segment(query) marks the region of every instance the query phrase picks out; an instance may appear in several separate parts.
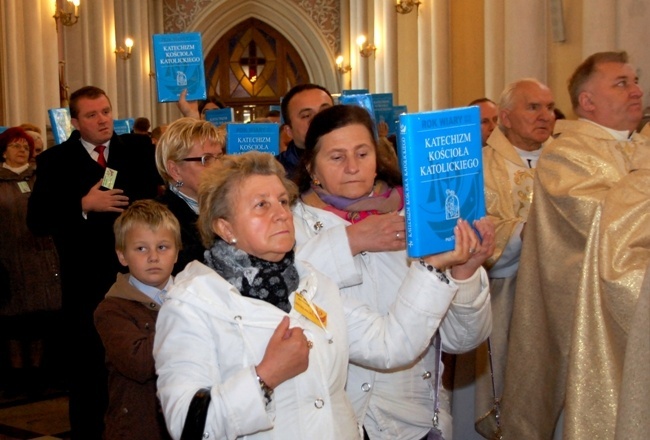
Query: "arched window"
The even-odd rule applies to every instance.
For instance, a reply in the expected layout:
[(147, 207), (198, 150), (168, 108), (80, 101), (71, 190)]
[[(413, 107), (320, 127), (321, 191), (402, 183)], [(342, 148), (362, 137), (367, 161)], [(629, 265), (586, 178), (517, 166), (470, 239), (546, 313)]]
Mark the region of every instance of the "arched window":
[(205, 60), (206, 76), (209, 94), (215, 93), (227, 105), (235, 108), (236, 120), (250, 120), (264, 115), (271, 105), (279, 105), (281, 97), (295, 84), (309, 82), (306, 68), (294, 47), (276, 30), (260, 20), (250, 18), (236, 25), (220, 39), (208, 53)]

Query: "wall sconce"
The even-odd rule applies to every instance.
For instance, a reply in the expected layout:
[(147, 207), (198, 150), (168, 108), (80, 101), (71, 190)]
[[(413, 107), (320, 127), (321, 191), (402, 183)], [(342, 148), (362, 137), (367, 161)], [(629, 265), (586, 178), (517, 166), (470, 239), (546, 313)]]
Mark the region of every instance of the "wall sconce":
[(421, 3), (419, 0), (397, 0), (395, 7), (397, 13), (403, 14), (407, 14), (412, 11), (414, 7), (417, 9)]
[(376, 50), (376, 46), (373, 45), (369, 43), (367, 43), (366, 38), (364, 35), (360, 35), (357, 39), (357, 44), (359, 47), (359, 51), (361, 56), (365, 58), (367, 58), (374, 54)]
[[(79, 8), (80, 0), (67, 0), (64, 4), (64, 8), (59, 8), (57, 2), (55, 2), (55, 12), (53, 16), (55, 20), (57, 33), (59, 20), (64, 26), (71, 26), (77, 23), (79, 18)], [(72, 3), (73, 7), (73, 12), (65, 12), (70, 9), (70, 7), (69, 3)]]
[(118, 47), (114, 52), (119, 58), (123, 60), (127, 60), (131, 57), (132, 49), (134, 43), (132, 39), (131, 38), (127, 38), (126, 37), (125, 42), (126, 49), (125, 49), (121, 46)]
[(342, 74), (344, 74), (348, 72), (352, 69), (350, 65), (343, 65), (344, 58), (341, 54), (336, 59), (335, 63), (336, 61), (337, 70)]

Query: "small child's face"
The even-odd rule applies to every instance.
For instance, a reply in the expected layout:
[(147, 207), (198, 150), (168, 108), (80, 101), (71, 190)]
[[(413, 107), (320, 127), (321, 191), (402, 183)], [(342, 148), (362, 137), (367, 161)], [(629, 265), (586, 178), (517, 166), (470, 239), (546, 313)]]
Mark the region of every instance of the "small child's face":
[(130, 274), (143, 283), (160, 289), (164, 288), (172, 272), (173, 267), (177, 260), (178, 253), (173, 234), (169, 229), (163, 227), (153, 230), (147, 225), (135, 225), (126, 235), (126, 249), (122, 252), (116, 251), (121, 265), (128, 266)]

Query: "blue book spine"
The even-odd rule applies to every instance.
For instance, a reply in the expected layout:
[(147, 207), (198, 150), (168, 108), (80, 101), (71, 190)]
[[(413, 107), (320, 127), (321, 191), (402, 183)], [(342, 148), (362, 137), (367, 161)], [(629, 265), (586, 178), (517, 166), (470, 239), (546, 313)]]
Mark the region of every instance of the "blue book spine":
[(10, 127), (4, 126), (0, 126), (0, 134), (7, 130)]
[(210, 122), (217, 127), (221, 126), (223, 124), (227, 123), (234, 122), (234, 109), (230, 107), (226, 108), (220, 109), (213, 109), (205, 111), (205, 116), (206, 120)]
[(399, 127), (400, 121), (400, 115), (408, 112), (406, 105), (393, 105), (393, 119), (395, 128), (396, 142), (396, 148), (398, 156), (398, 160), (401, 168), (401, 162), (400, 133)]
[(62, 143), (68, 139), (73, 130), (70, 113), (68, 108), (53, 108), (48, 110), (48, 114), (51, 126), (55, 144), (59, 144)]
[(443, 252), (453, 249), (455, 245), (454, 228), (459, 217), (471, 222), (485, 216), (485, 209), (480, 122), (480, 114), (477, 106), (443, 110), (400, 115), (400, 144), (405, 200), (405, 213), (408, 256), (414, 258)]
[(375, 120), (378, 124), (382, 122), (388, 124), (388, 135), (396, 134), (396, 126), (393, 113), (393, 93), (374, 93), (370, 95), (372, 100)]
[(257, 151), (266, 152), (275, 155), (279, 154), (280, 150), (279, 145), (279, 124), (270, 122), (271, 123), (229, 123), (226, 127), (227, 136), (226, 149), (226, 154), (242, 154), (251, 151)]
[(341, 93), (342, 96), (347, 95), (367, 94), (369, 93), (369, 90), (367, 89), (348, 89), (346, 90), (342, 90)]
[(202, 100), (207, 98), (203, 51), (200, 33), (192, 32), (190, 33), (162, 34), (154, 34), (152, 38), (155, 67), (158, 102), (173, 102), (178, 101), (182, 90), (187, 89), (188, 93), (186, 97), (187, 101)]

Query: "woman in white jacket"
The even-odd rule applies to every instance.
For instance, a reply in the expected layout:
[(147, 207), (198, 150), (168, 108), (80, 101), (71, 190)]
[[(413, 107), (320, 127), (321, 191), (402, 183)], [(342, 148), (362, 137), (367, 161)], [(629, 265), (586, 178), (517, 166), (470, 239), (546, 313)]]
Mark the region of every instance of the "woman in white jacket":
[[(294, 261), (293, 249), (295, 238), (290, 205), (297, 195), (295, 185), (285, 179), (282, 166), (266, 153), (249, 153), (239, 156), (229, 156), (205, 171), (200, 189), (199, 230), (207, 247), (204, 264), (192, 261), (177, 277), (158, 316), (154, 349), (158, 377), (157, 387), (168, 428), (174, 439), (180, 437), (191, 400), (198, 388), (211, 388), (204, 438), (299, 439), (359, 439), (361, 432), (345, 390), (348, 359), (383, 368), (400, 368), (424, 351), (445, 313), (437, 303), (451, 301), (457, 289), (421, 266), (415, 267), (410, 280), (402, 286), (389, 316), (383, 317), (354, 299), (342, 298), (336, 285), (309, 265)], [(469, 226), (460, 224), (456, 232), (457, 244), (455, 250), (428, 258), (428, 264), (456, 264), (468, 260), (470, 248), (477, 238)]]
[[(301, 196), (294, 210), (297, 244), (297, 258), (308, 261), (336, 282), (344, 298), (360, 301), (382, 316), (390, 316), (390, 308), (405, 285), (409, 285), (417, 274), (418, 261), (410, 262), (405, 251), (405, 221), (399, 213), (404, 206), (400, 171), (377, 155), (373, 123), (368, 113), (362, 107), (338, 105), (324, 110), (312, 119), (306, 138), (306, 149), (296, 176)], [(364, 426), (366, 438), (392, 440), (417, 440), (425, 437), (431, 427), (434, 411), (436, 371), (443, 370), (433, 347), (428, 347), (408, 366), (378, 372), (375, 365), (355, 360), (350, 364), (347, 390), (359, 420)], [(483, 240), (472, 244), (472, 256), (466, 264), (445, 269), (445, 265), (434, 266), (439, 275), (448, 278), (456, 293), (451, 296), (438, 296), (433, 310), (445, 316), (440, 325), (443, 352), (458, 353), (468, 351), (486, 339), (492, 329), (488, 278), (481, 265), (494, 252), (494, 227), (486, 218), (474, 223)], [(446, 440), (452, 437), (448, 393), (441, 388), (438, 401), (440, 407), (439, 422)]]

